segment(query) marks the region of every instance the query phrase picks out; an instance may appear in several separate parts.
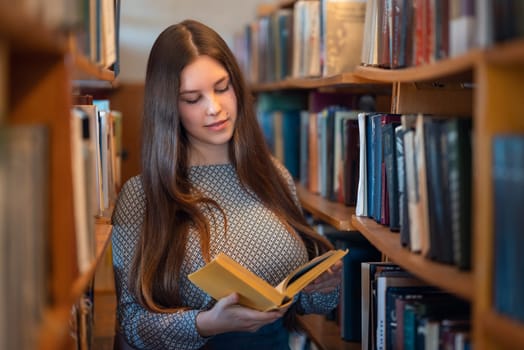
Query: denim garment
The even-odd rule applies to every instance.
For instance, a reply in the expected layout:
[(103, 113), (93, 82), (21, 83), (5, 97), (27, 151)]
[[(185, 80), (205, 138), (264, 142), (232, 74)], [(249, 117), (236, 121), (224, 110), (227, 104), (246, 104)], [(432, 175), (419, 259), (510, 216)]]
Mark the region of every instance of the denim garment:
[(289, 332), (284, 328), (282, 318), (273, 323), (263, 327), (254, 333), (246, 332), (231, 332), (218, 335), (211, 338), (203, 348), (203, 349), (208, 350), (289, 350)]

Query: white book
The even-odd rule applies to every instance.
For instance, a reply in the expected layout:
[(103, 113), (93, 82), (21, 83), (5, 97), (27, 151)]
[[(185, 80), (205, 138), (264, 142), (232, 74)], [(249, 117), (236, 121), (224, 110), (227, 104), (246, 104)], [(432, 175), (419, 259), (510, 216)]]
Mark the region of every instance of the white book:
[(84, 138), (84, 122), (89, 120), (87, 114), (80, 109), (73, 108), (71, 115), (71, 140), (72, 150), (71, 154), (72, 160), (73, 203), (74, 207), (77, 254), (78, 268), (81, 273), (88, 270), (95, 257), (95, 247), (94, 224), (94, 216), (91, 216), (92, 212), (90, 197), (91, 196), (89, 184), (90, 173), (89, 162), (93, 154), (92, 150), (88, 142)]
[(367, 161), (366, 138), (366, 121), (368, 113), (362, 112), (358, 114), (359, 134), (359, 142), (360, 146), (359, 148), (360, 152), (359, 157), (359, 179), (357, 193), (357, 198), (355, 212), (356, 216), (362, 216), (367, 217), (368, 213), (367, 203), (368, 199), (367, 168)]
[(102, 65), (108, 69), (116, 60), (116, 46), (115, 15), (114, 0), (100, 0), (101, 12), (101, 17), (100, 21), (101, 29)]

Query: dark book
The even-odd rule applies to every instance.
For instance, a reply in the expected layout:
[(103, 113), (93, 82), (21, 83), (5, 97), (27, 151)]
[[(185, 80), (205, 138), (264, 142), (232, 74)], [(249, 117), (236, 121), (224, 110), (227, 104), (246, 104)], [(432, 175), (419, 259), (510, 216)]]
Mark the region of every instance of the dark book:
[(339, 92), (326, 92), (312, 91), (309, 94), (308, 102), (309, 100), (308, 108), (310, 112), (320, 112), (324, 109), (329, 107), (336, 106), (352, 109), (356, 108), (357, 104), (357, 95), (348, 95), (347, 93)]
[(451, 229), (453, 244), (453, 256), (454, 264), (461, 269), (469, 269), (471, 266), (471, 249), (472, 243), (471, 238), (472, 234), (471, 221), (472, 171), (472, 141), (471, 137), (472, 129), (472, 118), (453, 118), (446, 122), (445, 130), (447, 166), (447, 175), (449, 191), (448, 196), (450, 210)]
[(344, 121), (345, 146), (344, 144), (344, 159), (343, 166), (344, 170), (343, 175), (343, 196), (344, 204), (351, 206), (356, 205), (359, 179), (360, 153), (360, 144), (358, 120), (354, 119)]
[(372, 202), (374, 207), (373, 212), (375, 221), (381, 222), (383, 214), (382, 211), (382, 185), (383, 179), (382, 172), (384, 159), (383, 155), (382, 136), (382, 129), (386, 124), (393, 123), (400, 123), (400, 116), (392, 114), (377, 114), (372, 116), (371, 115), (372, 133), (372, 147), (371, 152), (374, 152), (373, 161), (373, 172), (372, 177), (373, 195)]
[(409, 245), (409, 227), (408, 204), (408, 199), (406, 191), (406, 177), (404, 151), (404, 134), (405, 130), (403, 126), (401, 125), (395, 128), (395, 150), (397, 170), (398, 207), (400, 239), (401, 246), (408, 247)]
[(309, 113), (306, 109), (300, 112), (300, 145), (299, 149), (300, 155), (299, 157), (300, 161), (299, 176), (301, 185), (306, 188), (308, 187), (309, 170)]
[(384, 345), (387, 350), (397, 349), (396, 348), (400, 349), (403, 347), (397, 347), (398, 342), (397, 335), (398, 337), (397, 328), (398, 324), (397, 303), (397, 299), (401, 299), (406, 300), (420, 298), (426, 294), (443, 293), (435, 287), (429, 286), (404, 287), (389, 287), (386, 291), (386, 318), (385, 322), (386, 326), (386, 340)]
[(469, 303), (446, 293), (440, 294), (423, 294), (421, 298), (409, 300), (404, 304), (403, 327), (403, 349), (409, 349), (413, 350), (423, 348), (425, 340), (418, 330), (423, 327), (424, 319), (432, 319), (441, 320), (445, 318), (450, 319), (469, 319), (471, 310)]
[(300, 170), (300, 115), (301, 111), (297, 110), (290, 111), (286, 111), (282, 112), (282, 126), (281, 133), (283, 148), (283, 163), (289, 171), (293, 178), (298, 179)]
[(524, 266), (524, 256), (521, 251), (524, 244), (524, 236), (521, 231), (524, 224), (524, 217), (522, 210), (524, 206), (524, 135), (498, 135), (493, 138), (492, 153), (493, 199), (494, 264), (493, 297), (494, 308), (500, 313), (517, 320), (524, 321), (524, 290), (522, 281), (522, 266)]
[(376, 195), (375, 194), (376, 189), (375, 182), (375, 166), (374, 166), (376, 154), (375, 150), (375, 126), (372, 122), (375, 115), (379, 115), (374, 113), (366, 115), (365, 119), (366, 135), (366, 155), (367, 183), (367, 214), (369, 218), (373, 218), (376, 216), (375, 211), (375, 205), (374, 203)]
[(381, 253), (358, 232), (334, 232), (326, 233), (326, 237), (335, 242), (336, 249), (349, 249), (349, 253), (343, 258), (343, 267), (341, 297), (339, 306), (340, 310), (340, 332), (341, 338), (347, 341), (361, 341), (362, 320), (361, 309), (362, 292), (361, 277), (361, 263), (368, 261), (375, 261), (381, 258)]
[(447, 179), (447, 175), (444, 171), (444, 160), (443, 145), (441, 141), (442, 131), (444, 120), (432, 118), (427, 118), (424, 124), (425, 150), (426, 164), (427, 194), (427, 198), (429, 229), (429, 244), (426, 256), (432, 259), (445, 263), (453, 263), (453, 249), (452, 245), (453, 241), (451, 234), (451, 224), (449, 218), (451, 210), (447, 200), (447, 194), (449, 191)]
[(383, 126), (382, 130), (385, 171), (387, 201), (384, 201), (388, 208), (389, 226), (391, 231), (399, 231), (400, 227), (399, 202), (398, 172), (396, 150), (396, 144), (395, 129), (400, 123), (390, 123)]

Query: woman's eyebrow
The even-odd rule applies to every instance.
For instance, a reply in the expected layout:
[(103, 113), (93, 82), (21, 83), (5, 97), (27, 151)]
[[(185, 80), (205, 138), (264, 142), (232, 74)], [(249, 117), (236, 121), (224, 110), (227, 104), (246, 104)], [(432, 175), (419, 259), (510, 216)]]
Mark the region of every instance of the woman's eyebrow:
[[(195, 93), (199, 93), (201, 91), (199, 90), (181, 90), (179, 93), (179, 95)], [(223, 82), (227, 80), (229, 78), (226, 76), (223, 77), (217, 80), (214, 84), (214, 86), (218, 85)]]

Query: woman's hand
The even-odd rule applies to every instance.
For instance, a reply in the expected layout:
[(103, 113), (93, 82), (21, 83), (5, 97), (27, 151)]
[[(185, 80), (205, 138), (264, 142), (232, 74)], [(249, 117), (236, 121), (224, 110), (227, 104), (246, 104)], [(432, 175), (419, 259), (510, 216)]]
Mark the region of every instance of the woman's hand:
[(234, 331), (254, 332), (263, 326), (271, 323), (282, 317), (288, 309), (284, 308), (273, 311), (263, 312), (244, 307), (238, 304), (238, 295), (234, 293), (221, 299), (209, 310), (200, 312), (197, 316), (196, 321), (198, 331), (201, 336), (206, 337), (222, 333)]
[(342, 265), (342, 261), (339, 261), (333, 265), (333, 266), (304, 288), (304, 291), (307, 293), (317, 292), (324, 293), (328, 293), (332, 291), (341, 284)]

